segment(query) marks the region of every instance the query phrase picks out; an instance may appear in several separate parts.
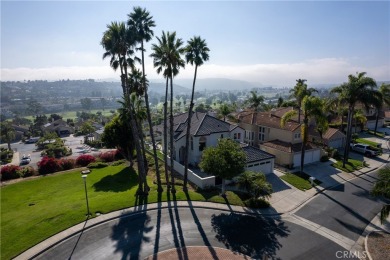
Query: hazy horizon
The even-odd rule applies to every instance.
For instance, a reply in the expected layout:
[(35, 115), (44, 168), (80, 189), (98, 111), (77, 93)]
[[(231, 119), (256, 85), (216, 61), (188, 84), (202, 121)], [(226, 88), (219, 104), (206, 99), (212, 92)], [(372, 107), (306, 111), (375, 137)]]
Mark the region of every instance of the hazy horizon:
[[(125, 21), (134, 6), (144, 7), (150, 12), (156, 24), (154, 31), (155, 36), (160, 36), (162, 31), (176, 31), (178, 36), (185, 42), (195, 35), (199, 35), (205, 39), (210, 49), (210, 60), (198, 69), (198, 78), (225, 78), (278, 86), (292, 86), (298, 78), (306, 78), (309, 84), (335, 84), (347, 81), (348, 75), (364, 71), (377, 81), (390, 81), (390, 2), (336, 1), (318, 2), (314, 1), (304, 2), (287, 1), (281, 2), (258, 1), (252, 2), (168, 2), (80, 1), (61, 2), (29, 1), (2, 1), (1, 12), (1, 81), (81, 79), (119, 79), (119, 72), (115, 73), (109, 66), (109, 60), (102, 60), (103, 49), (100, 45), (100, 41), (107, 24), (113, 21)], [(156, 42), (154, 37), (146, 46), (146, 73), (151, 81), (160, 79), (153, 66), (150, 56), (150, 45)], [(192, 66), (188, 65), (180, 73), (176, 79), (192, 79), (194, 70)]]

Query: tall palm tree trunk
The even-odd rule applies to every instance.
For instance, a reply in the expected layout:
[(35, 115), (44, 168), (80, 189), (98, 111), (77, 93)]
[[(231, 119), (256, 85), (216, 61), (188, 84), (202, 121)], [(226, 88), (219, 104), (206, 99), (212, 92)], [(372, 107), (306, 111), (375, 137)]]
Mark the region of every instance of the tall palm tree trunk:
[(146, 107), (148, 124), (149, 126), (149, 133), (150, 133), (153, 150), (153, 154), (155, 165), (156, 175), (158, 188), (158, 192), (162, 191), (160, 175), (156, 146), (155, 140), (153, 132), (153, 127), (151, 117), (149, 102), (148, 97), (148, 90), (146, 87), (145, 71), (144, 58), (144, 45), (142, 40), (141, 43), (142, 63), (142, 74), (144, 89), (144, 95)]
[[(130, 123), (133, 137), (137, 154), (137, 161), (139, 176), (139, 186), (138, 193), (141, 194), (147, 194), (149, 188), (147, 184), (146, 178), (145, 161), (144, 163), (145, 158), (143, 152), (144, 150), (139, 143), (140, 139), (136, 118), (134, 111), (134, 110), (130, 104), (129, 109), (130, 113)], [(124, 66), (124, 71), (125, 75), (121, 75), (122, 85), (122, 87), (124, 91), (124, 95), (128, 95), (129, 94), (131, 90), (127, 88), (127, 66)]]
[(167, 130), (168, 124), (167, 120), (168, 108), (168, 85), (169, 77), (167, 77), (166, 82), (166, 91), (165, 95), (164, 112), (164, 137), (163, 135), (164, 143), (164, 162), (165, 176), (167, 188), (168, 190), (170, 187), (169, 180), (168, 173), (169, 175), (168, 164), (168, 137)]
[(379, 109), (376, 109), (376, 118), (374, 132), (374, 136), (376, 136), (377, 129), (378, 125), (379, 117)]
[(174, 132), (173, 128), (174, 124), (173, 115), (173, 77), (171, 74), (170, 79), (170, 160), (171, 178), (171, 182), (172, 188), (171, 186), (171, 191), (173, 194), (176, 193), (174, 179), (174, 161), (173, 157), (174, 153), (174, 137), (173, 139)]
[(304, 164), (305, 152), (305, 148), (307, 140), (307, 129), (308, 119), (306, 118), (304, 118), (304, 132), (302, 138), (303, 142), (302, 140), (301, 153), (301, 158), (300, 169), (300, 173), (303, 174)]
[(350, 146), (352, 130), (352, 121), (354, 109), (350, 106), (348, 111), (347, 128), (346, 145), (345, 145), (343, 162), (343, 166), (344, 168), (348, 160)]
[(193, 104), (194, 96), (195, 85), (197, 74), (197, 68), (198, 66), (196, 64), (195, 69), (192, 90), (191, 99), (188, 114), (187, 124), (186, 139), (185, 147), (184, 170), (184, 176), (183, 191), (187, 191), (188, 171), (189, 148), (190, 132), (191, 123), (193, 107), (194, 107), (194, 102)]

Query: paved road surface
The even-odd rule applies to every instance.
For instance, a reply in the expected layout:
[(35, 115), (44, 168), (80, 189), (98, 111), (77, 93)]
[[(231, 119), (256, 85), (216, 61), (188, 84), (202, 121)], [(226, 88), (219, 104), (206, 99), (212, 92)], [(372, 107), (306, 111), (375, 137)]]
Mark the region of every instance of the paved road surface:
[[(99, 225), (71, 238), (41, 254), (37, 259), (141, 259), (164, 250), (186, 246), (211, 246), (225, 248), (235, 251), (239, 251), (255, 258), (261, 258), (264, 253), (272, 259), (337, 259), (335, 253), (346, 250), (337, 244), (305, 228), (282, 219), (247, 216), (216, 210), (197, 208), (179, 208), (172, 209), (153, 210), (118, 219)], [(185, 260), (185, 251), (181, 257)]]
[(320, 194), (299, 210), (295, 214), (325, 227), (351, 239), (356, 241), (373, 218), (380, 210), (382, 206), (382, 202), (378, 199), (370, 196), (369, 194), (377, 178), (377, 173), (374, 172), (366, 175), (363, 175), (351, 181), (324, 192)]

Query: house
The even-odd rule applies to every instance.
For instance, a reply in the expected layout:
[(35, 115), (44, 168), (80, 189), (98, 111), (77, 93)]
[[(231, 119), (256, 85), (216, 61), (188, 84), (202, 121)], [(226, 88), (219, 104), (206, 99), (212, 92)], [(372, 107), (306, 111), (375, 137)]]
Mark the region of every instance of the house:
[(322, 134), (322, 139), (319, 133), (313, 128), (315, 127), (310, 127), (309, 130), (309, 140), (314, 143), (322, 143), (327, 146), (330, 147), (338, 149), (345, 147), (346, 137), (346, 135), (339, 130), (335, 128), (329, 128), (326, 132)]
[(73, 128), (68, 125), (64, 120), (60, 119), (59, 119), (49, 123), (48, 123), (42, 126), (42, 130), (45, 132), (54, 132), (58, 134), (60, 136), (64, 135), (68, 135), (75, 132), (74, 131)]
[[(202, 155), (202, 151), (208, 147), (213, 147), (217, 145), (219, 139), (224, 138), (229, 138), (239, 143), (243, 143), (245, 131), (237, 125), (233, 125), (229, 123), (216, 118), (206, 113), (194, 112), (191, 121), (189, 156), (189, 164), (195, 166), (199, 165)], [(260, 170), (264, 173), (269, 173), (273, 172), (274, 160), (274, 156), (263, 151), (257, 148), (253, 148), (244, 145), (243, 149), (247, 156), (247, 166), (246, 168), (253, 171)], [(174, 116), (174, 160), (182, 164), (184, 163), (185, 145), (186, 137), (188, 112)], [(161, 130), (162, 125), (155, 128)], [(163, 141), (163, 146), (165, 145)]]
[[(261, 112), (245, 111), (239, 114), (238, 113), (239, 126), (245, 130), (244, 138), (244, 142), (254, 147), (258, 147), (262, 150), (275, 156), (275, 163), (288, 167), (292, 167), (300, 165), (302, 141), (301, 136), (301, 125), (297, 121), (291, 120), (287, 122), (284, 127), (281, 127), (281, 117), (287, 112), (294, 109), (292, 107), (275, 109), (267, 112)], [(308, 143), (305, 148), (305, 164), (319, 161), (322, 154), (321, 149), (312, 143)]]

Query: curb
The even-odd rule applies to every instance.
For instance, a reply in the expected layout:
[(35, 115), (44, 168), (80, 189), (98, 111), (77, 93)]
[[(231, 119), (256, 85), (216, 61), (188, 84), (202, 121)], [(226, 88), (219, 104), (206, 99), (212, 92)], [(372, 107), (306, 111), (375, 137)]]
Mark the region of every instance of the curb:
[(369, 252), (368, 247), (368, 238), (371, 233), (376, 231), (377, 230), (373, 230), (371, 231), (365, 236), (364, 247), (365, 251), (367, 254), (367, 256), (369, 260), (373, 260)]

